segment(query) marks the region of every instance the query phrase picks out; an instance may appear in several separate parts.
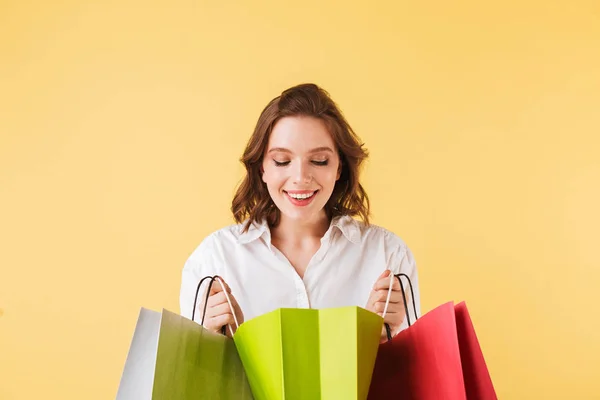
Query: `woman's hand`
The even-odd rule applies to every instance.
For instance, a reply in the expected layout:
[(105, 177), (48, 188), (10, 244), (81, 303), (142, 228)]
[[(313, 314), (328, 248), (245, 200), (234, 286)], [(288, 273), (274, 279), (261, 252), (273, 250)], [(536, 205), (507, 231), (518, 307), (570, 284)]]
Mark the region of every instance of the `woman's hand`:
[[(390, 326), (392, 337), (397, 333), (405, 317), (405, 311), (402, 292), (398, 280), (395, 278), (392, 279), (392, 290), (386, 314), (383, 321)], [(390, 270), (385, 270), (379, 277), (374, 285), (368, 300), (366, 309), (379, 315), (382, 316), (385, 306), (388, 294), (390, 283), (390, 275), (392, 274)], [(387, 334), (384, 326), (381, 336), (381, 342), (387, 341)]]
[[(229, 325), (232, 329), (226, 328), (226, 336), (232, 337), (231, 331), (235, 332), (237, 328), (235, 320), (233, 316), (234, 311), (237, 319), (237, 323), (241, 325), (244, 320), (244, 316), (238, 303), (234, 296), (231, 294), (231, 290), (227, 283), (223, 281), (225, 287), (222, 286), (219, 280), (215, 280), (211, 287), (207, 304), (206, 314), (204, 318), (203, 326), (207, 329), (214, 332), (220, 333), (223, 326)], [(204, 300), (207, 295), (203, 295), (203, 300), (196, 312), (200, 317), (204, 309)], [(225, 295), (226, 291), (231, 302), (232, 310)]]

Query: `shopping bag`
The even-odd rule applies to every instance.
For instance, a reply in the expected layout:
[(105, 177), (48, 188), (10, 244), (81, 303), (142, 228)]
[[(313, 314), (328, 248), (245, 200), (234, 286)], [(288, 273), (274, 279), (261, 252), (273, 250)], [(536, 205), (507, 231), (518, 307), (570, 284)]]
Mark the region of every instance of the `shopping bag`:
[(496, 399), (497, 398), (491, 377), (486, 363), (469, 313), (465, 302), (461, 302), (455, 306), (455, 312), (459, 345), (465, 388), (468, 400)]
[[(383, 324), (383, 317), (359, 307), (345, 307), (321, 309), (303, 309), (281, 308), (239, 324), (227, 291), (223, 291), (231, 309), (236, 329), (229, 326), (240, 358), (245, 370), (255, 400), (334, 399), (363, 400), (367, 397)], [(206, 314), (210, 289), (215, 281), (226, 287), (220, 276), (206, 276), (198, 284), (191, 318), (195, 315), (198, 294), (203, 281), (210, 279), (201, 319), (202, 324)]]
[(159, 312), (141, 308), (117, 393), (117, 400), (208, 399), (235, 399), (252, 400), (251, 391), (233, 340), (225, 336), (208, 331), (196, 322), (164, 309)]
[[(373, 372), (368, 400), (394, 399), (443, 400), (488, 400), (497, 399), (474, 329), (464, 302), (455, 306), (452, 301), (441, 305), (422, 316), (413, 324), (409, 323), (409, 327), (379, 346), (377, 357)], [(403, 285), (398, 274), (404, 297), (405, 311), (407, 308)]]
[(359, 307), (341, 307), (317, 310), (313, 309), (279, 309), (255, 318), (240, 325), (233, 337), (248, 378), (255, 400), (334, 399), (366, 399), (368, 392), (384, 320), (378, 315)]

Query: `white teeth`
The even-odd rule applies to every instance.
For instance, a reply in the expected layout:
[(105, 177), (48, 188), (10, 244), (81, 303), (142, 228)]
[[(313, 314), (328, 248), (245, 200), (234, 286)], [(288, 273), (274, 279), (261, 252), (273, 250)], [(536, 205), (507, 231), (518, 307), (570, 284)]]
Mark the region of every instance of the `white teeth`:
[(315, 192), (311, 192), (313, 193), (301, 194), (296, 194), (288, 193), (289, 196), (296, 199), (305, 199), (309, 198), (313, 196)]

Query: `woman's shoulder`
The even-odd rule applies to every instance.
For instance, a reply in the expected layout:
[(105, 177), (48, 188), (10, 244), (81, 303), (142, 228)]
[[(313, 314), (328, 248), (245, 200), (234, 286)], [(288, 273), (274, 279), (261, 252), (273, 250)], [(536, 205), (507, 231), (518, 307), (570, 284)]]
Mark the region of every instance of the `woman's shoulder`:
[(207, 253), (212, 252), (218, 248), (225, 251), (231, 249), (241, 243), (246, 242), (250, 238), (256, 236), (258, 237), (264, 231), (264, 227), (261, 224), (253, 223), (245, 230), (248, 220), (241, 223), (230, 224), (209, 232), (199, 243), (192, 253), (191, 258), (201, 257)]
[(363, 250), (373, 251), (381, 256), (383, 256), (390, 268), (395, 274), (402, 272), (408, 274), (415, 283), (417, 282), (416, 271), (416, 261), (413, 253), (404, 240), (396, 233), (392, 229), (371, 223), (367, 225), (366, 223), (355, 219), (350, 220), (349, 217), (344, 217), (341, 222), (347, 232), (354, 230), (356, 243), (359, 243)]
[(371, 223), (367, 224), (350, 216), (341, 216), (334, 222), (347, 237), (352, 241), (365, 244), (376, 242), (384, 242), (387, 248), (406, 249), (407, 247), (406, 243), (399, 235), (389, 228), (379, 225)]

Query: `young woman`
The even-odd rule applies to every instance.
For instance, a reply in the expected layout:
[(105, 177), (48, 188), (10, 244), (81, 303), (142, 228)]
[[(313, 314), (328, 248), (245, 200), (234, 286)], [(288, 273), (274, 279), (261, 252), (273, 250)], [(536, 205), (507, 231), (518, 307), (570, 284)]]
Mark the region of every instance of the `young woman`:
[[(234, 319), (239, 323), (279, 308), (321, 308), (347, 306), (361, 306), (382, 316), (387, 300), (388, 305), (384, 319), (394, 335), (407, 326), (400, 284), (389, 275), (403, 273), (410, 277), (414, 290), (417, 316), (420, 312), (418, 281), (415, 259), (404, 242), (395, 234), (381, 227), (369, 223), (369, 199), (359, 180), (359, 170), (368, 153), (328, 93), (314, 84), (302, 84), (286, 90), (268, 104), (261, 114), (242, 157), (247, 173), (232, 201), (232, 212), (237, 223), (214, 232), (203, 240), (184, 265), (180, 298), (181, 314), (191, 319), (197, 285), (203, 277), (217, 275), (223, 279), (223, 285), (216, 282), (212, 285), (203, 326), (216, 332), (227, 324), (235, 328)], [(200, 321), (205, 295), (200, 294), (194, 320)], [(228, 292), (235, 314), (235, 319), (224, 291)], [(393, 286), (388, 300), (390, 281)], [(408, 308), (414, 322), (413, 310)]]

